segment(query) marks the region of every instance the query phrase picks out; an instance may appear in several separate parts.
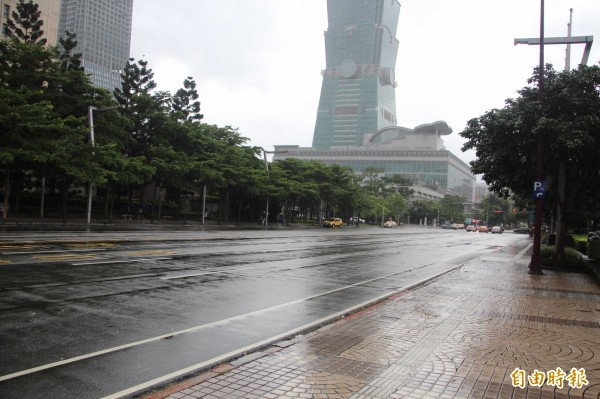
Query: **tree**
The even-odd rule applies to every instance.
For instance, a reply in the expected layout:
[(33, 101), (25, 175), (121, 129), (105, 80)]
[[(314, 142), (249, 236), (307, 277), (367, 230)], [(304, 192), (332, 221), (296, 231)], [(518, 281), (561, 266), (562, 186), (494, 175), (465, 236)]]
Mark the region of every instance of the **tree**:
[[(51, 91), (62, 92), (66, 86), (57, 65), (58, 51), (54, 48), (44, 46), (45, 40), (40, 40), (43, 22), (39, 20), (40, 13), (36, 4), (21, 1), (17, 6), (17, 12), (13, 12), (13, 19), (8, 24), (7, 31), (10, 38), (0, 41), (0, 85), (2, 89), (2, 139), (0, 162), (4, 176), (4, 208), (3, 217), (6, 219), (13, 175), (18, 182), (24, 182), (23, 176), (26, 171), (39, 171), (62, 161), (60, 149), (64, 146), (75, 146), (81, 143), (82, 130), (75, 116), (59, 112), (56, 105), (63, 103), (52, 98)], [(12, 189), (18, 195), (21, 187), (17, 186)]]
[(464, 218), (464, 204), (465, 200), (462, 196), (451, 194), (446, 194), (440, 201), (440, 216), (439, 214), (441, 220), (448, 220), (454, 222), (461, 222)]
[(428, 223), (437, 218), (438, 213), (440, 206), (438, 202), (431, 200), (418, 200), (412, 203), (411, 217), (415, 222), (416, 224), (417, 220), (419, 224), (424, 223), (422, 224)]
[(471, 162), (473, 173), (482, 175), (493, 191), (506, 198), (513, 193), (524, 198), (530, 198), (535, 168), (535, 148), (538, 138), (543, 143), (544, 153), (543, 163), (549, 197), (547, 203), (555, 203), (559, 210), (559, 218), (562, 222), (557, 235), (557, 257), (563, 258), (566, 232), (570, 222), (578, 216), (585, 215), (597, 218), (597, 203), (596, 194), (600, 189), (600, 95), (600, 66), (581, 66), (575, 70), (567, 72), (556, 72), (549, 64), (545, 70), (545, 86), (543, 108), (539, 105), (539, 72), (537, 67), (525, 88), (519, 91), (520, 96), (516, 99), (508, 99), (504, 108), (490, 110), (480, 117), (469, 120), (465, 130), (459, 134), (467, 140), (462, 150), (476, 149), (477, 159)]
[(481, 218), (486, 221), (486, 224), (491, 225), (500, 225), (506, 222), (506, 218), (510, 213), (511, 206), (511, 202), (492, 193), (490, 193), (483, 198), (482, 201), (483, 214)]
[(184, 87), (177, 90), (172, 100), (172, 109), (177, 120), (199, 121), (204, 117), (200, 112), (200, 103), (198, 100), (199, 96), (196, 89), (196, 84), (192, 77), (188, 77), (184, 81)]
[(7, 219), (9, 207), (9, 200), (12, 182), (11, 178), (14, 173), (35, 162), (41, 163), (49, 161), (54, 158), (52, 141), (43, 137), (49, 138), (53, 136), (63, 128), (63, 121), (53, 113), (51, 104), (46, 101), (31, 101), (28, 91), (16, 91), (10, 90), (0, 85), (0, 132), (0, 160), (1, 170), (4, 175), (4, 183), (3, 192), (4, 196), (2, 218), (3, 222)]
[(81, 65), (82, 53), (73, 53), (73, 50), (77, 47), (76, 34), (66, 31), (66, 38), (59, 38), (59, 44), (62, 49), (59, 59), (61, 62), (61, 69), (65, 71), (70, 70), (76, 70), (83, 71), (84, 69)]
[(44, 32), (42, 29), (43, 23), (40, 19), (41, 11), (38, 10), (38, 4), (34, 3), (30, 0), (26, 4), (24, 0), (20, 0), (16, 7), (16, 11), (12, 11), (12, 19), (8, 19), (6, 22), (5, 33), (7, 37), (15, 37), (24, 42), (37, 43), (45, 45), (47, 41), (46, 39), (40, 39)]
[(409, 205), (408, 201), (401, 193), (392, 193), (386, 197), (386, 206), (393, 211), (395, 215), (399, 224), (403, 215), (408, 209)]

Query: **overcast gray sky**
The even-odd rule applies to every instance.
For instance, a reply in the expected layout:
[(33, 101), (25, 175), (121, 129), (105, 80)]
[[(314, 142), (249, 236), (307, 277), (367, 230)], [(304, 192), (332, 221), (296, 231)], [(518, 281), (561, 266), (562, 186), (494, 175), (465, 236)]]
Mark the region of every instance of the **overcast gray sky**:
[[(327, 28), (327, 0), (134, 0), (131, 57), (146, 59), (154, 72), (158, 90), (175, 92), (189, 75), (196, 80), (205, 123), (238, 128), (241, 135), (250, 139), (250, 144), (272, 150), (273, 145), (293, 144), (311, 146), (322, 79), (319, 71), (325, 68), (324, 32)], [(538, 46), (513, 45), (514, 38), (539, 37), (540, 0), (402, 0), (397, 37), (400, 43), (396, 68), (398, 124), (409, 128), (439, 120), (447, 121), (455, 132), (445, 138), (446, 147), (466, 162), (474, 159), (474, 154), (460, 152), (463, 141), (458, 134), (469, 119), (480, 116), (489, 109), (504, 107), (504, 99), (516, 97), (540, 59)], [(569, 19), (569, 8), (573, 8), (573, 36), (593, 35), (600, 42), (600, 0), (545, 0), (545, 37), (566, 36)], [(545, 60), (560, 70), (565, 65), (565, 45), (546, 46)], [(585, 46), (573, 45), (571, 66), (579, 64)], [(588, 65), (600, 62), (600, 43), (595, 42)]]

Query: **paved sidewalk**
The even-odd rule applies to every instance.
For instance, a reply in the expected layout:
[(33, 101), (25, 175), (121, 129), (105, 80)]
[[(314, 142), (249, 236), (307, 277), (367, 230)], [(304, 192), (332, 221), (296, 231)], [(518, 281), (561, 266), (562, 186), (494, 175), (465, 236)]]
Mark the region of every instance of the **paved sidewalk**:
[[(527, 275), (528, 255), (518, 258), (518, 247), (512, 246), (472, 262), (423, 286), (397, 295), (377, 305), (313, 332), (221, 366), (144, 398), (192, 399), (199, 398), (416, 398), (600, 398), (600, 287), (591, 275), (545, 271), (545, 276)], [(565, 373), (561, 379), (559, 368)]]

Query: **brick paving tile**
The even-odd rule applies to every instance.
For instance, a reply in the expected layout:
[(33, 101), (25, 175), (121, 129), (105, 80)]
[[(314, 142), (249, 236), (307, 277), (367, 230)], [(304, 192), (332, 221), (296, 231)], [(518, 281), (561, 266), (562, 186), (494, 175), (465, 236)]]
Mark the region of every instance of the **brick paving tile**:
[[(456, 270), (417, 288), (393, 296), (382, 303), (319, 329), (283, 343), (270, 353), (238, 366), (222, 365), (211, 378), (170, 395), (168, 399), (218, 398), (250, 398), (397, 399), (415, 398), (498, 399), (583, 399), (600, 398), (600, 285), (589, 275), (544, 270), (545, 276), (528, 275), (526, 261), (528, 253), (521, 259), (514, 259), (530, 241), (524, 238), (497, 253), (468, 262)], [(568, 376), (572, 368), (585, 370), (588, 384), (580, 388), (571, 388), (566, 377), (562, 390), (544, 383), (541, 387), (531, 386), (527, 378), (536, 370), (545, 374), (556, 371), (559, 366)], [(525, 374), (525, 388), (514, 387), (512, 373), (521, 370)]]

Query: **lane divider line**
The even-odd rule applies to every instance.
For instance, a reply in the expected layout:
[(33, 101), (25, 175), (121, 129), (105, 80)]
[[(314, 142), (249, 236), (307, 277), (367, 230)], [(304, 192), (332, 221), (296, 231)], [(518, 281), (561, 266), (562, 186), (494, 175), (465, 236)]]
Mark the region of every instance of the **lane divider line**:
[[(406, 270), (398, 272), (370, 279), (360, 282), (299, 299), (270, 307), (243, 314), (201, 325), (173, 332), (118, 346), (74, 357), (51, 363), (9, 374), (0, 377), (0, 382), (64, 365), (125, 349), (165, 339), (211, 327), (228, 323), (237, 319), (241, 319), (305, 301), (328, 295), (348, 289), (401, 274), (406, 272)], [(424, 267), (434, 264), (430, 263), (417, 267)]]
[[(399, 290), (391, 290), (377, 297), (333, 314), (279, 334), (258, 342), (202, 362), (168, 374), (113, 394), (106, 396), (100, 399), (119, 399), (147, 389), (178, 377), (222, 363), (228, 360), (236, 358), (246, 353), (254, 351), (279, 341), (338, 319), (347, 314), (359, 309), (365, 308), (371, 306), (388, 298), (395, 294), (415, 288), (454, 270), (462, 266), (461, 264), (432, 276), (431, 276), (409, 285)], [(418, 267), (424, 267), (432, 264), (427, 264)]]

